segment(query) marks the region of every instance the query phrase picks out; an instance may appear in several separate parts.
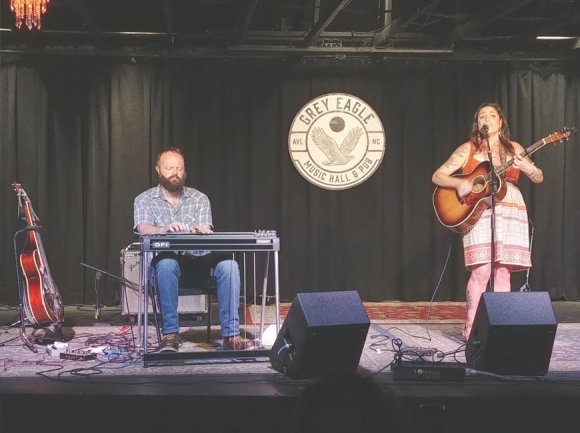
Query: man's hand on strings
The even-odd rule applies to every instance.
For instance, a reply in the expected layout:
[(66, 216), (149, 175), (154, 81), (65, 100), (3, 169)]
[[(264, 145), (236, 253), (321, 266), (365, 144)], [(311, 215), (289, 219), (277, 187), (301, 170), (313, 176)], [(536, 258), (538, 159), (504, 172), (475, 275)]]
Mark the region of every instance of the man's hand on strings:
[(209, 225), (198, 224), (191, 227), (190, 230), (193, 233), (205, 233), (203, 234), (213, 233), (213, 231), (210, 225)]
[(188, 227), (185, 223), (181, 222), (173, 222), (168, 225), (161, 228), (160, 233), (173, 233), (186, 232), (188, 231)]

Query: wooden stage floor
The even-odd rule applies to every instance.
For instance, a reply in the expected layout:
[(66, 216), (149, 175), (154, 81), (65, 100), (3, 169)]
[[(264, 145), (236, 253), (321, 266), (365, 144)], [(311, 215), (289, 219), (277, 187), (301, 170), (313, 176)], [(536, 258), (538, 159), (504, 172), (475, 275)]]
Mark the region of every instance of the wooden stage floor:
[[(119, 354), (96, 354), (94, 360), (72, 361), (48, 354), (41, 332), (27, 328), (27, 333), (35, 338), (37, 354), (23, 346), (19, 334), (20, 328), (8, 326), (19, 312), (13, 309), (0, 309), (3, 327), (0, 339), (0, 432), (27, 431), (39, 428), (43, 431), (135, 431), (234, 432), (300, 432), (297, 415), (303, 390), (315, 379), (291, 379), (273, 369), (267, 357), (237, 359), (191, 360), (182, 365), (144, 366), (143, 359), (132, 347), (137, 331), (116, 308), (104, 308), (101, 323), (95, 323), (91, 306), (67, 307), (64, 333), (70, 350), (104, 347), (114, 350), (124, 348)], [(488, 375), (467, 368), (465, 381), (396, 381), (390, 368), (393, 359), (393, 341), (399, 338), (404, 347), (435, 349), (445, 357), (433, 357), (435, 361), (465, 362), (460, 323), (416, 323), (372, 322), (360, 359), (359, 374), (370, 376), (388, 398), (397, 431), (462, 432), (517, 431), (580, 432), (580, 417), (576, 412), (580, 402), (580, 313), (580, 303), (554, 304), (559, 323), (547, 375), (536, 377)], [(204, 326), (182, 326), (181, 333), (184, 343), (180, 353), (216, 351), (214, 343), (219, 342), (219, 327), (212, 328), (212, 344), (206, 344)], [(245, 327), (249, 335), (256, 334), (257, 327)], [(151, 327), (149, 339), (153, 345), (156, 339)]]

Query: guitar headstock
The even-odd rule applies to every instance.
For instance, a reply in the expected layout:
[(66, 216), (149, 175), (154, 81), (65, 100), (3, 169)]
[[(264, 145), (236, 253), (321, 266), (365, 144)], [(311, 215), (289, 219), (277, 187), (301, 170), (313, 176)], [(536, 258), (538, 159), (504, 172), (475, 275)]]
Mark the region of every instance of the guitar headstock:
[(549, 144), (557, 142), (563, 142), (564, 140), (568, 140), (571, 134), (576, 131), (575, 127), (570, 128), (566, 127), (563, 127), (560, 131), (554, 132), (544, 139), (547, 145), (548, 144)]
[(34, 226), (39, 219), (34, 212), (31, 202), (27, 194), (21, 186), (20, 184), (13, 180), (12, 184), (17, 194), (19, 206), (19, 215), (24, 207), (23, 217), (27, 222), (29, 226)]
[(12, 184), (17, 194), (17, 196), (23, 198), (25, 201), (29, 201), (27, 194), (20, 184), (15, 181), (13, 181)]

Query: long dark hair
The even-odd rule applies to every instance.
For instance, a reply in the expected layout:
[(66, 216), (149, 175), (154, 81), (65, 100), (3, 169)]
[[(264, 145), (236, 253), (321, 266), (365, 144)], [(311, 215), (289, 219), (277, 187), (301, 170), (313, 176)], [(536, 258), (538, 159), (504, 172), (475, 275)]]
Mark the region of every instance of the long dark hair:
[(510, 141), (510, 132), (507, 120), (499, 104), (495, 103), (484, 103), (479, 106), (475, 113), (471, 133), (471, 139), (475, 144), (477, 151), (480, 151), (483, 145), (484, 135), (479, 131), (478, 124), (478, 117), (481, 110), (485, 107), (491, 107), (496, 110), (502, 122), (499, 137), (500, 142), (508, 154), (513, 155), (515, 152), (514, 148)]

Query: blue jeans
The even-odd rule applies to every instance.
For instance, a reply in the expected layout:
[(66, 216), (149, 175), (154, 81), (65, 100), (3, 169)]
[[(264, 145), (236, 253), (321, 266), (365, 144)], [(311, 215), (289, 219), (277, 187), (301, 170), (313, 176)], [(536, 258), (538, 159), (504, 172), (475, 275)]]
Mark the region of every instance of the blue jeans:
[[(178, 288), (198, 286), (208, 281), (210, 269), (212, 264), (210, 255), (199, 257), (185, 256), (174, 254), (161, 253), (152, 263), (155, 270), (155, 279), (162, 319), (163, 334), (179, 332), (179, 320), (177, 308), (178, 304)], [(214, 273), (217, 283), (218, 303), (222, 337), (227, 337), (239, 335), (240, 276), (238, 263), (233, 259), (219, 261), (215, 267)]]

